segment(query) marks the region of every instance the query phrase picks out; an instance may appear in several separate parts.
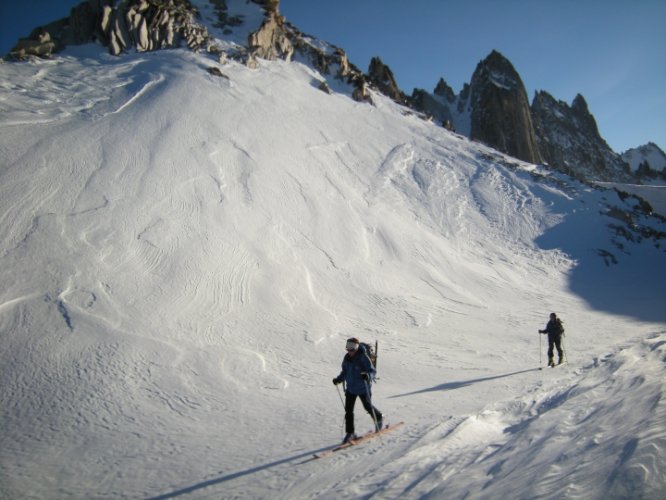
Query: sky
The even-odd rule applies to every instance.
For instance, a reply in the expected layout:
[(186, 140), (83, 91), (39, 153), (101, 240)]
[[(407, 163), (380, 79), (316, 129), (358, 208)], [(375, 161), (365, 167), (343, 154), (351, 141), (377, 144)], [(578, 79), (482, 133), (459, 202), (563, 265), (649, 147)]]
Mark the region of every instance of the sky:
[[(408, 2), (400, 0), (280, 0), (280, 12), (301, 30), (343, 48), (354, 65), (367, 72), (371, 57), (378, 56), (391, 68), (401, 89), (409, 95), (415, 87), (432, 91), (441, 77), (457, 92), (469, 81), (477, 64), (495, 49), (509, 59), (521, 76), (531, 102), (535, 91), (545, 90), (556, 98), (570, 104), (578, 92), (585, 98), (603, 137), (617, 153), (652, 141), (666, 149), (666, 45), (666, 3), (662, 0), (472, 0), (420, 0)], [(27, 35), (33, 27), (67, 15), (76, 0), (26, 0), (0, 3), (0, 53), (8, 52), (17, 37)]]

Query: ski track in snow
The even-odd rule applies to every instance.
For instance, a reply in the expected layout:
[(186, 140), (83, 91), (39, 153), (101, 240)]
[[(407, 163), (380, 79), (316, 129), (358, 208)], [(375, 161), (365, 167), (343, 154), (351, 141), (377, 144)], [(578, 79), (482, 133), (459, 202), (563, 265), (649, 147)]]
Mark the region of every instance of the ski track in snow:
[[(664, 268), (663, 250), (627, 242), (620, 253), (599, 214), (605, 194), (561, 185), (540, 167), (523, 164), (425, 122), (376, 94), (374, 106), (354, 102), (345, 93), (328, 95), (315, 88), (322, 76), (299, 63), (262, 62), (256, 71), (230, 61), (223, 67), (230, 80), (217, 79), (203, 70), (212, 60), (181, 50), (112, 58), (91, 44), (49, 61), (0, 65), (0, 281), (1, 380), (0, 497), (69, 498), (339, 498), (591, 498), (662, 497), (665, 482), (664, 379), (666, 332), (661, 316), (613, 315), (572, 290), (571, 274), (583, 267), (589, 281), (604, 275), (602, 259), (589, 259), (600, 248), (612, 248), (621, 269), (637, 270), (640, 258), (658, 275)], [(330, 379), (339, 373), (345, 339), (351, 335), (380, 342), (379, 381), (372, 391), (388, 422), (406, 421), (403, 429), (316, 462), (310, 456), (341, 439), (343, 408)], [(537, 335), (552, 309), (565, 318), (568, 363), (553, 370), (536, 370), (545, 359), (545, 340)], [(663, 285), (626, 283), (618, 304), (642, 285), (663, 299)], [(372, 424), (359, 406), (355, 420), (360, 433)], [(234, 5), (251, 15), (257, 7), (243, 2)], [(576, 234), (557, 233), (565, 222)]]

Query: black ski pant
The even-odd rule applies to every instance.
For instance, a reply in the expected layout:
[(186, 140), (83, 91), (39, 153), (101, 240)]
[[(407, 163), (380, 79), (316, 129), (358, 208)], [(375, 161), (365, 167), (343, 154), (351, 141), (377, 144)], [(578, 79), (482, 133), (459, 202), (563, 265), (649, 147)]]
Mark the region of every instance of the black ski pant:
[(549, 344), (548, 353), (548, 360), (550, 364), (553, 360), (554, 352), (554, 348), (556, 348), (558, 353), (558, 362), (563, 362), (563, 350), (561, 344), (561, 335), (548, 335), (548, 346)]
[(345, 392), (345, 417), (346, 433), (351, 434), (355, 433), (354, 418), (354, 408), (357, 396), (360, 400), (364, 408), (370, 415), (374, 419), (375, 417), (378, 421), (383, 420), (382, 413), (376, 408), (372, 404), (368, 394), (352, 394), (348, 392)]

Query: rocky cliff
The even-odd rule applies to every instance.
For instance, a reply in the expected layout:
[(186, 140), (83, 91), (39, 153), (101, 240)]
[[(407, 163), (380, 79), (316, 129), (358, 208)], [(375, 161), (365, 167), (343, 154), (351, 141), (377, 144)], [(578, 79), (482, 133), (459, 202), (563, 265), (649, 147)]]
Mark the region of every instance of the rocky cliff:
[(541, 159), (537, 145), (526, 90), (520, 77), (509, 61), (497, 51), (493, 51), (487, 58), (479, 63), (472, 77), (470, 88), (471, 124), (470, 138), (487, 144), (507, 154), (531, 163), (539, 163)]
[(579, 93), (570, 106), (564, 102), (555, 100), (547, 91), (536, 92), (531, 108), (540, 150), (544, 161), (551, 167), (582, 179), (610, 181), (628, 181), (633, 178), (626, 162), (612, 150), (599, 134), (595, 119), (589, 111), (585, 100)]
[(611, 149), (600, 135), (595, 120), (582, 96), (578, 95), (570, 106), (555, 99), (546, 92), (537, 92), (530, 106), (521, 78), (509, 61), (497, 51), (493, 51), (489, 56), (478, 64), (470, 82), (457, 97), (444, 81), (440, 80), (432, 94), (420, 89), (413, 91), (411, 102), (415, 108), (432, 116), (444, 124), (448, 119), (452, 124), (452, 128), (474, 140), (483, 142), (503, 152), (523, 160), (535, 163), (546, 162), (551, 168), (585, 180), (621, 181), (636, 180), (625, 160)]
[(407, 103), (406, 97), (402, 91), (399, 88), (392, 72), (390, 68), (383, 63), (379, 57), (373, 57), (371, 60), (368, 71), (368, 78), (370, 82), (374, 84), (379, 91), (390, 97), (395, 101), (401, 103)]

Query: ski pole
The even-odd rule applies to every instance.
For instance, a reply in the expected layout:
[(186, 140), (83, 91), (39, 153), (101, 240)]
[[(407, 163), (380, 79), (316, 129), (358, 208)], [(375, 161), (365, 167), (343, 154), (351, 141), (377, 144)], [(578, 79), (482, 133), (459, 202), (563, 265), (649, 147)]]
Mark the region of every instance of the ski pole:
[(375, 430), (378, 431), (377, 424), (378, 426), (377, 418), (376, 416), (374, 407), (372, 403), (370, 390), (369, 385), (367, 380), (363, 380), (366, 388), (366, 393), (368, 400), (368, 402), (371, 408), (371, 412), (375, 426)]
[(541, 333), (539, 333), (539, 337), (540, 341), (539, 346), (539, 359), (540, 357), (539, 364), (540, 368), (542, 365), (542, 338)]
[[(336, 388), (345, 413), (343, 416), (342, 425), (342, 435), (344, 435), (346, 422), (346, 406), (341, 394), (339, 386), (336, 383)], [(346, 390), (344, 380), (343, 383), (343, 389), (344, 387), (346, 392)]]
[(339, 397), (340, 400), (342, 404), (344, 410), (345, 407), (345, 404), (342, 397), (339, 386), (338, 385), (334, 386), (336, 387)]

